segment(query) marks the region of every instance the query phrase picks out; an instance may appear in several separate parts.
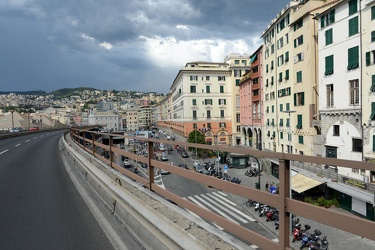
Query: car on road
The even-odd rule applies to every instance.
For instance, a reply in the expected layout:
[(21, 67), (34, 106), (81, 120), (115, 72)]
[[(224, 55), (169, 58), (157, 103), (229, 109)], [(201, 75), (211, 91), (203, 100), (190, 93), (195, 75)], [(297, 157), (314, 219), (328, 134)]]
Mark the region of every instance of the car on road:
[(166, 155), (162, 155), (161, 158), (162, 161), (168, 161), (168, 157)]
[(125, 168), (130, 167), (131, 167), (131, 164), (129, 159), (125, 159), (123, 163), (123, 164)]
[(182, 164), (184, 163), (177, 165), (181, 168), (188, 169), (187, 164)]
[(162, 175), (166, 175), (170, 173), (170, 172), (166, 170), (160, 169), (160, 174)]
[(184, 158), (188, 158), (189, 157), (187, 153), (185, 152), (187, 151), (183, 151), (182, 153), (181, 151), (181, 157)]
[(203, 165), (199, 164), (195, 166), (194, 165), (194, 169), (198, 172), (202, 174), (209, 175), (209, 173), (205, 168)]

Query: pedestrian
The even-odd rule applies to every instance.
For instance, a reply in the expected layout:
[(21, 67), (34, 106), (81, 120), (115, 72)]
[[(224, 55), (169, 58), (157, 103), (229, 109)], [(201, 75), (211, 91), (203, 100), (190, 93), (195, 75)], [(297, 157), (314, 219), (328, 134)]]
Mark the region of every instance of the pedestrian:
[(268, 191), (269, 186), (269, 182), (266, 182), (265, 186), (265, 190)]

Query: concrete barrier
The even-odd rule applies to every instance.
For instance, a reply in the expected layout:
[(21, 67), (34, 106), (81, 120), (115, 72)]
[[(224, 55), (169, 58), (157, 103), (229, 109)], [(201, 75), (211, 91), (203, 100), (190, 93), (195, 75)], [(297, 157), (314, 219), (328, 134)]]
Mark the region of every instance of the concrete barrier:
[[(84, 176), (86, 180), (95, 190), (105, 203), (113, 212), (132, 232), (138, 239), (146, 249), (249, 249), (249, 246), (196, 217), (184, 210), (172, 204), (160, 197), (99, 161), (88, 154), (63, 136), (62, 143), (68, 156), (74, 158), (75, 165)], [(69, 140), (69, 134), (65, 135)]]

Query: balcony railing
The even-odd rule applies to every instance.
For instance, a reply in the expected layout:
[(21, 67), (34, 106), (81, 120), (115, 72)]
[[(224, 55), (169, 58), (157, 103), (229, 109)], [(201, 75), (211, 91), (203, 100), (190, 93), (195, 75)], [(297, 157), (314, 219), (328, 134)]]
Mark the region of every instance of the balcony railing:
[[(206, 220), (214, 222), (228, 232), (238, 237), (258, 246), (263, 249), (288, 249), (290, 245), (289, 231), (290, 215), (293, 214), (306, 218), (370, 239), (375, 241), (375, 222), (370, 221), (353, 215), (319, 207), (295, 200), (290, 197), (291, 161), (298, 162), (306, 166), (311, 165), (321, 166), (328, 165), (350, 168), (354, 166), (359, 169), (375, 171), (375, 167), (373, 163), (362, 162), (329, 158), (261, 151), (248, 148), (239, 148), (188, 143), (186, 142), (161, 140), (141, 138), (147, 142), (148, 157), (143, 156), (122, 150), (114, 146), (113, 137), (120, 137), (116, 134), (105, 134), (109, 139), (109, 145), (104, 144), (96, 141), (103, 133), (94, 132), (81, 129), (71, 129), (70, 134), (72, 139), (85, 150), (121, 173), (125, 174), (154, 192), (174, 202), (181, 207), (193, 212)], [(247, 155), (264, 158), (272, 158), (279, 162), (279, 194), (272, 194), (249, 187), (221, 180), (211, 176), (207, 176), (154, 160), (154, 143), (160, 143), (189, 147)], [(269, 205), (278, 209), (280, 222), (279, 233), (279, 242), (275, 242), (259, 234), (210, 211), (200, 207), (173, 193), (160, 187), (154, 183), (154, 168), (164, 169), (172, 173), (241, 197), (254, 200)], [(143, 178), (115, 163), (114, 158), (115, 154), (128, 157), (134, 160), (148, 165), (148, 179)], [(105, 152), (106, 157), (98, 153), (98, 149)], [(121, 136), (130, 139), (140, 139), (135, 137)], [(86, 147), (86, 143), (93, 145), (89, 148)], [(92, 136), (87, 138), (88, 133)]]

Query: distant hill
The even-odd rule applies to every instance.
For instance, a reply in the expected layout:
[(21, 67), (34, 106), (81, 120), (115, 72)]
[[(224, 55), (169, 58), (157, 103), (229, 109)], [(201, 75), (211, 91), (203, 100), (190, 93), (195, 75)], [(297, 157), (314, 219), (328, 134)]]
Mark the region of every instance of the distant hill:
[(53, 95), (58, 98), (62, 98), (69, 97), (73, 95), (79, 95), (79, 93), (85, 91), (85, 90), (89, 90), (91, 91), (96, 90), (95, 88), (81, 87), (77, 88), (65, 88), (54, 91), (49, 93), (49, 94)]
[(40, 90), (34, 90), (32, 91), (0, 91), (0, 95), (6, 95), (12, 93), (14, 93), (20, 95), (46, 95), (47, 93), (47, 92)]

